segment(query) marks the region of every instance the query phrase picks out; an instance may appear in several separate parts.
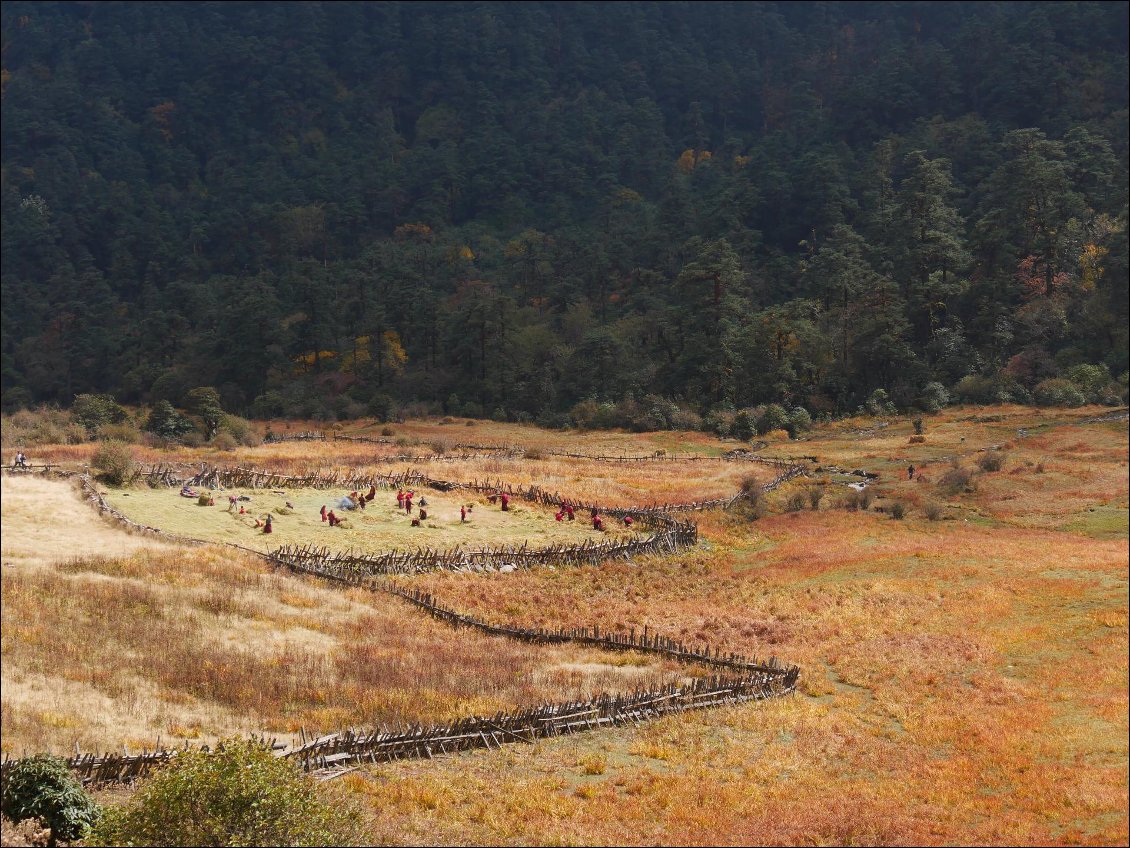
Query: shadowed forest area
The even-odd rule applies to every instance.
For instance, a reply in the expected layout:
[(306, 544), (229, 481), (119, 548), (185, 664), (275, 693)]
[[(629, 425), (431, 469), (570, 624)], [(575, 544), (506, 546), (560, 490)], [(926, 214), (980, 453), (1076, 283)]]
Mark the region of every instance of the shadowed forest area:
[(215, 386), (225, 409), (245, 416), (319, 418), (445, 414), (544, 424), (689, 429), (715, 414), (768, 403), (830, 415), (888, 403), (931, 410), (948, 402), (1116, 403), (1127, 386), (1127, 5), (1123, 3), (3, 3), (2, 379), (5, 410), (105, 392), (128, 404), (183, 403), (192, 387)]

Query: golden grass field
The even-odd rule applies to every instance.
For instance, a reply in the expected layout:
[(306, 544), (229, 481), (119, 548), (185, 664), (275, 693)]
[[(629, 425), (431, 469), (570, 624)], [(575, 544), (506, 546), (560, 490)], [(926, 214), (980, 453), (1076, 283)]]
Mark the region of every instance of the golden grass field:
[[(426, 761), (371, 766), (340, 779), (371, 811), (364, 825), (377, 844), (1126, 844), (1128, 839), (1128, 446), (1126, 421), (1086, 423), (1105, 409), (1054, 411), (1007, 407), (951, 409), (926, 419), (925, 441), (912, 444), (909, 419), (854, 419), (817, 429), (803, 442), (773, 441), (763, 456), (816, 456), (816, 465), (879, 472), (874, 508), (860, 512), (838, 508), (850, 476), (815, 471), (770, 496), (771, 514), (754, 522), (735, 514), (698, 513), (701, 545), (679, 556), (596, 567), (520, 570), (510, 574), (433, 574), (400, 580), (433, 591), (442, 602), (494, 621), (546, 626), (651, 627), (667, 635), (801, 665), (800, 693), (782, 700), (682, 715), (644, 725)], [(379, 722), (430, 721), (687, 675), (688, 669), (625, 654), (520, 645), (445, 627), (389, 598), (274, 571), (258, 559), (223, 547), (184, 548), (132, 537), (101, 523), (64, 482), (3, 478), (3, 750), (10, 752), (143, 745), (256, 731), (277, 734)], [(735, 463), (673, 463), (616, 467), (521, 459), (437, 464), (434, 477), (532, 482), (556, 474), (562, 494), (633, 503), (636, 491), (657, 491), (655, 502), (698, 499), (732, 492), (748, 467)], [(703, 434), (565, 434), (509, 425), (396, 424), (398, 437), (635, 454), (662, 450), (715, 454), (734, 446)], [(138, 447), (145, 461), (215, 462), (290, 469), (378, 463), (378, 453), (339, 443), (283, 443), (219, 454), (201, 448), (173, 456)], [(83, 464), (92, 445), (30, 450), (32, 460)], [(791, 494), (819, 487), (826, 491), (818, 509), (785, 510)], [(1006, 455), (1000, 471), (982, 471), (976, 463), (994, 446)], [(942, 479), (963, 468), (967, 485), (949, 488)], [(895, 502), (907, 506), (905, 520), (890, 517)], [(147, 494), (130, 491), (131, 510)]]

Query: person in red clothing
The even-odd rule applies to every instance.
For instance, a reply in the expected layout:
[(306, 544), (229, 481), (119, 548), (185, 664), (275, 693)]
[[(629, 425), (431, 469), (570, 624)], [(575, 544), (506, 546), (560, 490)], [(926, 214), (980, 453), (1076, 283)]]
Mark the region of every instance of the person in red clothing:
[(327, 509), (325, 505), (322, 505), (320, 512), (321, 520), (323, 523), (327, 521)]
[(399, 490), (397, 494), (398, 509), (403, 507), (404, 495), (403, 490)]
[(563, 521), (563, 513), (559, 510), (555, 515), (555, 519), (558, 523), (559, 522)]
[(262, 532), (265, 534), (269, 534), (273, 532), (272, 518), (270, 514), (268, 514)]
[(574, 510), (571, 504), (565, 506), (565, 513), (569, 521), (574, 521), (575, 517)]
[(404, 505), (406, 514), (410, 514), (412, 510), (412, 497), (413, 493), (409, 492), (406, 496), (404, 500)]
[(376, 490), (375, 484), (372, 484), (370, 490), (366, 495), (364, 500), (367, 502), (371, 502), (375, 498)]
[(465, 506), (461, 505), (460, 513), (461, 517), (461, 523), (465, 523), (466, 519), (467, 511)]
[(593, 526), (594, 530), (600, 531), (604, 531), (603, 520), (599, 514), (594, 514), (592, 518)]
[(339, 523), (339, 520), (336, 516), (333, 510), (329, 510), (327, 518), (330, 525), (332, 527)]
[(633, 518), (629, 515), (624, 517), (623, 522), (626, 528), (630, 528), (633, 524)]
[(501, 503), (501, 511), (508, 511), (509, 497), (508, 493), (501, 493), (500, 497)]

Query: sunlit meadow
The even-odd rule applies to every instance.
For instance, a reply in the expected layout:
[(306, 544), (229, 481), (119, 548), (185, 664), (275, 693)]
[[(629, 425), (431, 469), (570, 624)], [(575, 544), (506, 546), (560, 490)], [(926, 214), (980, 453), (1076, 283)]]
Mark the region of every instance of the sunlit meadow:
[[(927, 419), (920, 439), (907, 419), (845, 421), (815, 430), (804, 442), (773, 439), (763, 455), (807, 458), (808, 475), (769, 496), (769, 514), (755, 521), (743, 512), (699, 514), (701, 545), (677, 557), (499, 574), (438, 574), (400, 579), (487, 620), (546, 626), (650, 627), (681, 639), (798, 663), (801, 692), (787, 699), (679, 716), (644, 725), (438, 759), (370, 767), (341, 778), (347, 789), (367, 801), (372, 841), (397, 844), (1125, 844), (1128, 838), (1127, 421), (1094, 421), (1105, 409), (957, 408)], [(3, 479), (3, 748), (8, 751), (152, 745), (154, 738), (206, 740), (230, 732), (289, 733), (381, 722), (422, 722), (673, 679), (693, 671), (629, 655), (514, 644), (442, 626), (386, 597), (276, 572), (255, 558), (220, 547), (180, 548), (125, 535), (97, 521), (66, 484)], [(505, 424), (395, 424), (406, 444), (284, 443), (221, 453), (200, 449), (174, 454), (137, 447), (145, 461), (219, 462), (289, 470), (380, 464), (380, 455), (427, 452), (440, 438), (447, 453), (460, 441), (590, 453), (720, 452), (735, 446), (701, 434), (566, 434)], [(722, 463), (595, 464), (544, 457), (435, 463), (434, 477), (537, 483), (583, 499), (602, 496), (621, 504), (699, 499), (734, 492), (749, 467)], [(868, 509), (850, 508), (855, 469), (878, 473)], [(49, 461), (82, 464), (89, 444), (44, 449)]]

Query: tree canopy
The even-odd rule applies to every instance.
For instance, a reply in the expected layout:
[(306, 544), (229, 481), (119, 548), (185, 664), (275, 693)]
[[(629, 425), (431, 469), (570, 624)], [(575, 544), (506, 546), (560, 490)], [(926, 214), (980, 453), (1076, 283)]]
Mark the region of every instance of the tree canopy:
[(401, 407), (552, 422), (577, 404), (663, 398), (700, 413), (770, 403), (828, 413), (857, 408), (879, 388), (900, 406), (965, 382), (993, 400), (1029, 400), (1038, 384), (1084, 365), (1127, 373), (1128, 4), (1099, 2), (688, 3), (523, 2), (93, 3), (12, 1), (3, 3), (0, 379), (5, 406), (111, 395), (122, 403), (181, 403), (193, 387), (214, 387), (194, 412), (345, 417)]

